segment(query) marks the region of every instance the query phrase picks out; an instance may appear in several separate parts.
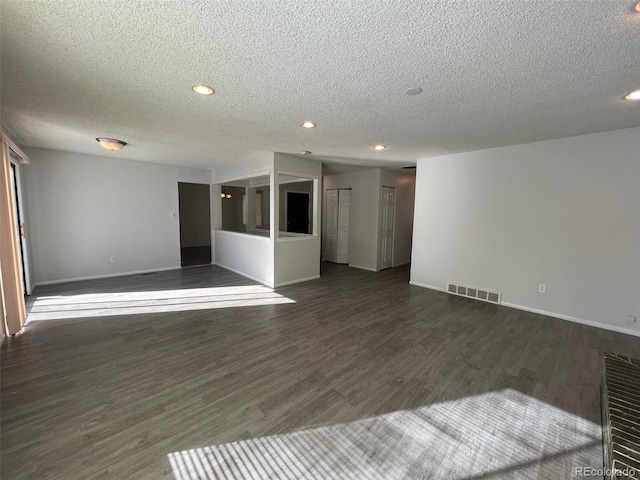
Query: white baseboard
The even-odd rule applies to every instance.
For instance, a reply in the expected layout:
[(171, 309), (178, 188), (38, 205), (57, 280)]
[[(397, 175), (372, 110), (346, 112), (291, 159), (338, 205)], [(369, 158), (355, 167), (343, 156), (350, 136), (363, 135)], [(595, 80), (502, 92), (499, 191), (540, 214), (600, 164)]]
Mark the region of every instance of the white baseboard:
[(418, 282), (413, 281), (409, 281), (409, 284), (415, 286), (434, 290), (447, 293), (446, 289), (426, 284)]
[(317, 275), (313, 276), (280, 283), (276, 284), (275, 287), (276, 288), (295, 284), (309, 281), (319, 279), (321, 275)]
[(79, 277), (65, 279), (46, 281), (40, 282), (36, 282), (34, 288), (37, 286), (41, 286), (64, 283), (88, 280), (107, 278), (124, 276), (141, 274), (146, 273), (158, 272), (181, 269), (183, 267), (177, 266), (172, 267), (168, 267), (134, 271), (91, 276)]
[(408, 261), (406, 262), (405, 262), (397, 264), (392, 264), (392, 268), (400, 267), (401, 266), (408, 265), (412, 262)]
[(556, 318), (607, 330), (640, 337), (640, 331), (594, 321), (557, 313), (510, 303), (502, 301), (501, 305), (507, 307), (538, 314)]
[(247, 274), (246, 273), (231, 267), (224, 265), (220, 263), (216, 263), (214, 264), (218, 266), (245, 277), (272, 288), (274, 288), (273, 283), (270, 283), (264, 280), (254, 276)]
[(347, 265), (350, 267), (360, 269), (373, 272), (377, 272), (378, 270), (374, 268), (368, 267), (352, 264), (351, 263)]
[[(502, 301), (500, 306), (542, 315), (560, 319), (589, 326), (640, 337), (640, 331), (594, 321), (557, 313), (511, 303)], [(448, 293), (446, 289), (413, 281), (409, 281), (411, 285), (434, 290), (446, 293)]]

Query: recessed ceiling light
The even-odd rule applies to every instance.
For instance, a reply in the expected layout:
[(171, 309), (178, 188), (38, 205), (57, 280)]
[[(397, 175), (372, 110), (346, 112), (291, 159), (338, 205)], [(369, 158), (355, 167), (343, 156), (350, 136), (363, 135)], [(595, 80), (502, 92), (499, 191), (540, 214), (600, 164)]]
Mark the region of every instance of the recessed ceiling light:
[(123, 141), (115, 139), (100, 137), (96, 138), (96, 140), (102, 147), (108, 150), (114, 151), (121, 150), (127, 143)]
[(378, 151), (379, 151), (383, 150), (387, 148), (387, 146), (382, 144), (377, 144), (379, 145), (376, 145), (372, 148), (374, 149)]
[(416, 87), (411, 87), (406, 90), (406, 94), (409, 95), (416, 95), (422, 93), (422, 88), (420, 87), (414, 86)]
[(194, 92), (203, 95), (210, 95), (214, 93), (214, 89), (212, 87), (203, 84), (193, 85), (192, 89)]
[(630, 100), (637, 101), (635, 100), (640, 100), (640, 90), (635, 90), (624, 97), (625, 99)]
[(308, 129), (316, 127), (316, 124), (311, 121), (306, 121), (300, 125), (303, 127)]
[(301, 154), (302, 155), (306, 156), (311, 154), (313, 152), (308, 151), (304, 150), (306, 151), (302, 151)]

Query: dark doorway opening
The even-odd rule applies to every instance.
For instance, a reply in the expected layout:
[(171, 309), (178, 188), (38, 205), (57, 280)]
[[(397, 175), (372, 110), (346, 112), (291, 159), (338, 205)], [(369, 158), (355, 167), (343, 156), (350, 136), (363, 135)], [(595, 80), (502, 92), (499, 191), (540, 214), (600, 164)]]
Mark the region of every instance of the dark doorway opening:
[(309, 193), (293, 192), (287, 191), (286, 215), (287, 221), (287, 232), (292, 232), (296, 233), (309, 234), (310, 220), (310, 197)]
[(180, 236), (181, 266), (183, 267), (210, 264), (212, 259), (211, 248), (210, 190), (210, 186), (206, 184), (199, 184), (178, 182), (179, 204)]

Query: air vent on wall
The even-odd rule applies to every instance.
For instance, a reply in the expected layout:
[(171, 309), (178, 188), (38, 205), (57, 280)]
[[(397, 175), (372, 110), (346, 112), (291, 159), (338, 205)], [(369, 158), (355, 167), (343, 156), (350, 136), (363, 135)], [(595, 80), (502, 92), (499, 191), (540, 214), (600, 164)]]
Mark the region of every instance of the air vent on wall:
[(499, 304), (501, 303), (501, 293), (481, 288), (468, 286), (455, 283), (449, 283), (447, 289), (448, 293), (469, 298), (471, 298), (490, 303)]

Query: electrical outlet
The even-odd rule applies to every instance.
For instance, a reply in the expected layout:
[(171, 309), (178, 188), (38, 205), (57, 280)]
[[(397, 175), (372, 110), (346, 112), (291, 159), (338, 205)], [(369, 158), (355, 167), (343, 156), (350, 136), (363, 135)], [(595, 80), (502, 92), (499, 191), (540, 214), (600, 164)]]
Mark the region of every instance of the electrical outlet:
[(110, 256), (109, 258), (109, 262), (112, 263), (116, 263), (116, 256)]
[(539, 284), (538, 287), (538, 292), (541, 293), (546, 293), (546, 284)]

